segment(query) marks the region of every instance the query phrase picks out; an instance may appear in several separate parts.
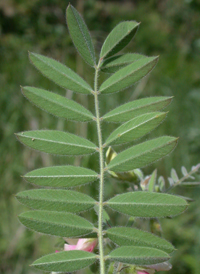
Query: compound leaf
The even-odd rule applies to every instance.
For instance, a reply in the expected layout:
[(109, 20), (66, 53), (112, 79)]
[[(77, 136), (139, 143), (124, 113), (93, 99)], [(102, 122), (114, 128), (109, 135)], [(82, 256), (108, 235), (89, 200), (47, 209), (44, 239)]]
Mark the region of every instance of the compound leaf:
[(119, 55), (108, 58), (103, 60), (102, 64), (101, 65), (101, 71), (105, 72), (106, 73), (114, 73), (120, 69), (138, 60), (147, 57), (145, 56), (140, 54), (130, 53), (126, 53), (128, 54)]
[(79, 270), (88, 266), (92, 264), (97, 260), (96, 255), (90, 252), (88, 252), (80, 250), (74, 250), (70, 251), (65, 251), (57, 253), (50, 254), (42, 257), (36, 260), (32, 265), (33, 266), (38, 269), (46, 271), (65, 272), (71, 272)]
[(85, 194), (80, 193), (75, 191), (65, 190), (43, 189), (34, 189), (32, 190), (24, 191), (17, 194), (16, 196), (19, 201), (23, 204), (31, 208), (35, 209), (53, 211), (60, 211), (67, 212), (76, 213), (90, 209), (94, 206), (96, 201), (92, 198)]
[(118, 122), (120, 123), (128, 121), (132, 119), (137, 116), (147, 113), (161, 110), (167, 106), (168, 105), (169, 105), (172, 100), (173, 97), (149, 97), (151, 98), (138, 99), (122, 105), (107, 113), (102, 117), (104, 121), (113, 122)]
[(60, 86), (66, 89), (69, 89), (73, 91), (85, 94), (91, 94), (92, 88), (77, 74), (69, 68), (66, 66), (57, 61), (39, 54), (34, 53), (30, 53), (29, 56), (31, 61), (36, 68), (45, 76)]
[(83, 19), (76, 9), (71, 5), (69, 3), (66, 14), (67, 19), (67, 23), (72, 40), (75, 46), (80, 54), (83, 58), (89, 65), (94, 66), (96, 63), (95, 53), (94, 48), (90, 34), (86, 25)]
[(131, 216), (138, 217), (147, 217), (151, 218), (158, 217), (164, 217), (177, 215), (181, 213), (186, 209), (188, 205), (186, 201), (182, 198), (177, 196), (167, 194), (148, 192), (139, 191), (135, 192), (130, 192), (115, 196), (115, 197), (110, 199), (106, 204), (112, 209)]
[(128, 264), (141, 265), (147, 265), (159, 263), (169, 260), (170, 258), (168, 254), (158, 249), (146, 247), (137, 247), (127, 246), (123, 246), (114, 250), (109, 254), (108, 259), (115, 261), (124, 263)]
[(70, 133), (60, 131), (52, 130), (37, 130), (35, 131), (28, 131), (16, 134), (16, 135), (20, 142), (32, 148), (43, 152), (60, 155), (79, 155), (88, 154), (92, 153), (96, 151), (96, 145), (91, 142), (90, 141), (83, 138)]
[(125, 67), (121, 69), (108, 78), (100, 87), (99, 92), (103, 94), (111, 93), (123, 90), (131, 86), (138, 81), (148, 74), (153, 68), (156, 64), (158, 60), (158, 57), (145, 57), (141, 59), (140, 59)]
[(26, 174), (24, 177), (27, 181), (31, 183), (40, 186), (42, 186), (60, 188), (66, 188), (73, 187), (85, 184), (91, 182), (95, 181), (98, 177), (98, 174), (92, 170), (80, 167), (73, 166), (67, 165), (69, 166), (59, 166), (47, 167), (34, 170)]
[(157, 138), (144, 142), (127, 149), (120, 153), (114, 158), (113, 158), (109, 164), (108, 163), (107, 169), (117, 172), (129, 171), (137, 168), (141, 168), (158, 160), (170, 153), (175, 147), (177, 143), (177, 138), (173, 137), (165, 136)]
[(22, 92), (27, 99), (28, 99), (34, 104), (40, 108), (58, 117), (76, 121), (87, 122), (91, 121), (94, 119), (94, 115), (89, 111), (81, 105), (77, 103), (74, 101), (67, 99), (67, 98), (46, 90), (32, 87), (22, 87)]
[(155, 112), (150, 113), (144, 114), (133, 119), (125, 123), (112, 132), (110, 136), (107, 139), (105, 143), (106, 145), (111, 144), (117, 145), (120, 144), (130, 142), (139, 138), (145, 135), (151, 131), (155, 128), (163, 121), (166, 116), (167, 113)]
[(115, 243), (120, 246), (136, 246), (151, 247), (159, 249), (164, 251), (165, 252), (170, 253), (174, 251), (174, 249), (173, 245), (164, 239), (157, 236), (148, 232), (129, 227), (114, 227), (107, 230), (106, 229), (106, 234), (110, 240), (111, 240)]
[(109, 57), (116, 54), (117, 53), (127, 46), (127, 45), (132, 39), (136, 33), (139, 25), (140, 24), (135, 21), (126, 21), (118, 24), (110, 33), (106, 39), (102, 47), (100, 55), (100, 58), (103, 59), (106, 57), (108, 58)]
[(75, 237), (82, 236), (89, 233), (93, 232), (94, 227), (90, 222), (79, 216), (69, 213), (57, 212), (53, 212), (42, 210), (35, 210), (31, 211), (28, 211), (19, 215), (19, 219), (23, 225), (35, 231), (42, 233), (47, 234), (64, 237)]

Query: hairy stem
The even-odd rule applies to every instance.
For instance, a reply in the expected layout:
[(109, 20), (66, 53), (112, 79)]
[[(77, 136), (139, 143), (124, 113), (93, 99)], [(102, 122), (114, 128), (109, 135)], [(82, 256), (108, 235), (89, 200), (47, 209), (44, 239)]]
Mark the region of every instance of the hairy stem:
[(98, 241), (99, 245), (100, 265), (100, 274), (105, 274), (104, 254), (103, 243), (103, 202), (104, 182), (104, 161), (103, 150), (102, 137), (101, 126), (99, 109), (98, 92), (98, 83), (99, 63), (98, 65), (95, 69), (94, 91), (95, 107), (96, 116), (97, 130), (98, 135), (99, 151), (99, 155), (100, 175), (99, 196), (99, 202), (98, 223)]

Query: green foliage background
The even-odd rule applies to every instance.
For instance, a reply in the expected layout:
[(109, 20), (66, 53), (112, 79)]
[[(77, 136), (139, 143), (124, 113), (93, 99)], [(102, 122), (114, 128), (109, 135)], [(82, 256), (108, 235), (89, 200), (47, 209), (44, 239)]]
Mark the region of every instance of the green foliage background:
[[(53, 238), (34, 233), (21, 226), (16, 216), (22, 211), (22, 206), (16, 201), (14, 194), (21, 190), (33, 188), (22, 180), (20, 176), (35, 168), (60, 164), (80, 164), (98, 170), (98, 161), (95, 156), (87, 157), (83, 159), (51, 156), (30, 150), (17, 142), (13, 134), (20, 131), (35, 129), (56, 129), (70, 131), (88, 138), (92, 141), (96, 140), (96, 128), (91, 124), (74, 123), (58, 119), (36, 108), (21, 95), (19, 85), (29, 85), (55, 91), (74, 99), (89, 109), (93, 110), (92, 97), (63, 91), (36, 71), (29, 63), (27, 50), (55, 58), (75, 70), (92, 84), (94, 71), (86, 65), (77, 54), (68, 33), (65, 21), (65, 10), (69, 1), (57, 0), (0, 0), (0, 81), (1, 85), (0, 98), (0, 181), (0, 208), (1, 216), (0, 239), (0, 273), (13, 274), (29, 274), (38, 272), (28, 266), (32, 261), (42, 255), (50, 253), (59, 248), (59, 243)], [(101, 110), (103, 114), (118, 105), (133, 99), (156, 95), (175, 96), (167, 118), (163, 124), (151, 134), (151, 137), (164, 134), (180, 137), (179, 144), (175, 151), (168, 157), (156, 164), (159, 174), (166, 178), (170, 175), (170, 170), (173, 166), (179, 173), (182, 165), (189, 169), (200, 161), (200, 80), (199, 61), (200, 39), (198, 35), (200, 19), (200, 0), (180, 0), (172, 1), (162, 0), (118, 1), (72, 0), (71, 2), (83, 15), (92, 35), (96, 47), (99, 51), (103, 41), (116, 24), (124, 20), (136, 20), (142, 23), (134, 40), (126, 49), (127, 52), (132, 51), (148, 55), (160, 55), (160, 61), (152, 73), (138, 84), (128, 90), (101, 98)], [(172, 260), (173, 268), (169, 274), (199, 274), (200, 264), (200, 202), (199, 197), (200, 191), (198, 187), (176, 189), (177, 194), (193, 197), (196, 201), (190, 207), (186, 213), (172, 220), (162, 221), (165, 237), (173, 243), (178, 250)], [(118, 193), (127, 186), (117, 183), (112, 180), (107, 182), (105, 196), (110, 196)], [(94, 184), (81, 188), (83, 192), (96, 196), (98, 186)], [(115, 126), (108, 124), (103, 129), (106, 137)], [(144, 169), (146, 174), (152, 173), (154, 166)], [(112, 220), (117, 223), (124, 220)], [(101, 79), (107, 78), (105, 73)]]

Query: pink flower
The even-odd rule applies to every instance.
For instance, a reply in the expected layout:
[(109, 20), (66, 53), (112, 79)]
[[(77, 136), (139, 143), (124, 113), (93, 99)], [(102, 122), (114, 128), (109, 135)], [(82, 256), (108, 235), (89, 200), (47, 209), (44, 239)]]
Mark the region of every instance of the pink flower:
[(137, 271), (137, 274), (149, 274), (149, 272), (147, 272), (143, 270), (144, 271)]
[(95, 247), (97, 243), (97, 239), (93, 238), (82, 238), (80, 239), (79, 239), (76, 245), (72, 245), (66, 244), (64, 246), (64, 251), (77, 250), (81, 250), (85, 251), (92, 252)]

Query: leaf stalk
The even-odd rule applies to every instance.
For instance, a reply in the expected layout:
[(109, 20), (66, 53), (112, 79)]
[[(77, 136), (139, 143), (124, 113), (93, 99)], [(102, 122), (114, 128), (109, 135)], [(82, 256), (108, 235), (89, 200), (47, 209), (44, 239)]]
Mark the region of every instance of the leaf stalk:
[(98, 88), (98, 77), (99, 73), (100, 61), (97, 66), (98, 67), (95, 67), (94, 90), (94, 97), (95, 105), (96, 119), (97, 129), (99, 148), (99, 163), (100, 169), (99, 190), (99, 202), (98, 223), (98, 238), (99, 248), (100, 270), (100, 274), (105, 274), (104, 254), (103, 241), (103, 208), (104, 204), (103, 204), (104, 184), (104, 163), (103, 146), (102, 139), (101, 124), (101, 120), (99, 110), (99, 102), (98, 97), (99, 93)]

